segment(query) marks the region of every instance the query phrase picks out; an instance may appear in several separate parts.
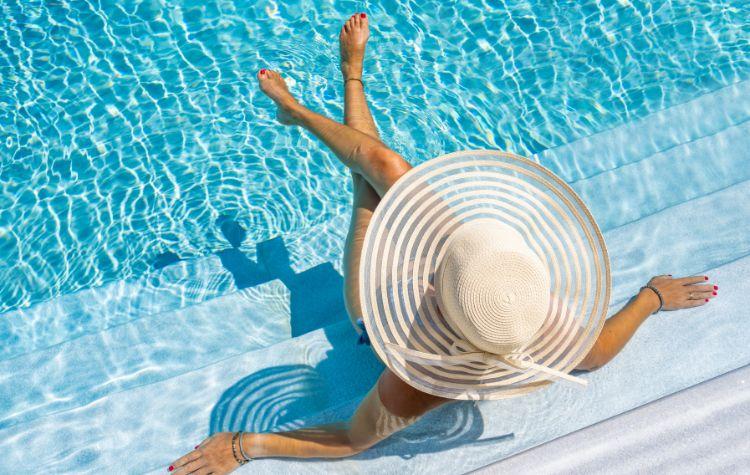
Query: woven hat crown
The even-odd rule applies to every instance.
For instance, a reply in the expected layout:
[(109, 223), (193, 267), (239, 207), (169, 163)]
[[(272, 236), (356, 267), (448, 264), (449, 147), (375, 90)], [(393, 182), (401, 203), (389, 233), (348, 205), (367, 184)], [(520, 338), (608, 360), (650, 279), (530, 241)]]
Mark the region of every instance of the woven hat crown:
[(521, 351), (526, 344), (530, 343), (545, 321), (549, 307), (550, 291), (550, 281), (548, 269), (515, 229), (496, 220), (480, 219), (462, 225), (450, 235), (445, 252), (437, 267), (435, 286), (439, 307), (447, 321), (464, 335), (467, 340), (481, 350), (501, 355)]

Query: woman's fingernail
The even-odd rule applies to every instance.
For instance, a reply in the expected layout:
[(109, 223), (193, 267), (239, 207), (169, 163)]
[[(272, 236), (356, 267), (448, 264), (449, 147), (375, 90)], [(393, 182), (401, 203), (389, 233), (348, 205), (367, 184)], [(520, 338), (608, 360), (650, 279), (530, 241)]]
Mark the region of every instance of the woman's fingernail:
[(718, 290), (720, 288), (716, 285), (714, 285), (714, 290)]
[(708, 276), (704, 276), (705, 281), (706, 280), (709, 280), (709, 277)]
[(170, 472), (174, 470), (174, 467), (170, 465), (168, 468), (168, 472), (169, 470)]
[(360, 17), (364, 19), (365, 17), (366, 19), (366, 15), (365, 13), (361, 13)]

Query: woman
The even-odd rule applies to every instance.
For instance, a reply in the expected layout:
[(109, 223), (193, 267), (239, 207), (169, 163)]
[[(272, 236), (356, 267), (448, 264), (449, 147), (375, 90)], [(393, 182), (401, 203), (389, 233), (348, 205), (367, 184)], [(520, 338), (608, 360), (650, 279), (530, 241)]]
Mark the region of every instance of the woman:
[[(373, 345), (387, 367), (349, 421), (275, 434), (218, 433), (205, 440), (192, 451), (174, 462), (168, 469), (174, 473), (221, 474), (230, 472), (250, 459), (266, 457), (323, 458), (347, 457), (359, 453), (414, 422), (430, 410), (455, 399), (490, 399), (521, 394), (548, 384), (547, 379), (567, 379), (581, 383), (586, 382), (557, 369), (553, 360), (541, 365), (524, 355), (516, 358), (499, 346), (485, 343), (482, 327), (463, 328), (465, 323), (452, 319), (468, 336), (443, 356), (402, 348), (412, 343), (388, 341), (386, 334), (377, 334)], [(282, 124), (302, 126), (324, 142), (351, 171), (353, 187), (353, 212), (344, 254), (345, 302), (350, 316), (354, 322), (364, 317), (369, 330), (379, 327), (375, 324), (376, 314), (360, 295), (360, 287), (391, 293), (393, 289), (368, 283), (360, 285), (360, 264), (367, 231), (380, 200), (411, 167), (403, 158), (382, 143), (366, 102), (362, 77), (365, 46), (369, 36), (368, 19), (363, 12), (348, 18), (340, 33), (341, 66), (345, 90), (345, 126), (303, 107), (290, 93), (278, 72), (263, 69), (258, 74), (260, 89), (278, 106), (277, 117)], [(620, 351), (647, 317), (661, 309), (673, 310), (704, 305), (719, 289), (707, 283), (707, 276), (676, 278), (662, 274), (651, 279), (627, 305), (605, 322), (603, 313), (599, 322), (586, 328), (582, 325), (567, 334), (570, 346), (584, 350), (571, 369), (591, 371), (606, 365)], [(470, 367), (468, 358), (480, 353), (491, 356), (483, 363), (505, 365), (502, 371), (535, 372), (541, 378), (538, 383), (494, 389), (486, 394), (463, 387), (426, 383), (408, 369), (415, 363), (423, 367), (433, 365), (458, 369)], [(442, 296), (438, 306), (461, 319), (461, 296), (455, 295), (453, 283), (463, 278), (460, 267), (466, 249), (495, 232), (507, 242), (513, 242), (515, 234), (501, 226), (485, 225), (454, 233), (453, 248), (461, 236), (460, 248), (452, 258), (447, 244), (446, 263), (456, 256), (457, 267), (446, 264), (439, 270)], [(534, 333), (546, 337), (565, 316), (565, 304), (555, 305), (557, 317), (543, 321), (536, 318), (541, 314), (525, 307), (528, 316), (538, 315), (528, 328), (514, 327), (517, 335)], [(543, 269), (522, 242), (518, 241), (516, 249), (497, 249), (524, 262), (516, 262), (537, 270)], [(532, 272), (531, 280), (539, 288), (549, 285), (549, 276)], [(458, 347), (480, 349), (479, 353), (453, 354)], [(606, 296), (603, 300), (605, 312), (610, 274), (606, 263)], [(506, 301), (498, 301), (498, 305), (514, 305), (512, 292)], [(485, 285), (494, 278), (489, 273), (480, 284)], [(587, 337), (592, 337), (589, 344), (579, 344)], [(543, 299), (545, 316), (548, 299)], [(512, 279), (506, 275), (500, 285)], [(566, 349), (556, 359), (564, 358)]]

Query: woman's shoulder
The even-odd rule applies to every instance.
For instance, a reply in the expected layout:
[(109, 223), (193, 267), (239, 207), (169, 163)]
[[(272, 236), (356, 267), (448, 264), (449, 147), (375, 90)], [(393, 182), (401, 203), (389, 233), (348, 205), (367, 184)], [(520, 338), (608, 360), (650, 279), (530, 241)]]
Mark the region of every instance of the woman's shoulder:
[(408, 384), (402, 380), (394, 373), (387, 368), (378, 380), (377, 388), (382, 404), (388, 411), (397, 416), (402, 417), (415, 417), (420, 416), (437, 407), (453, 400), (432, 395), (419, 390)]

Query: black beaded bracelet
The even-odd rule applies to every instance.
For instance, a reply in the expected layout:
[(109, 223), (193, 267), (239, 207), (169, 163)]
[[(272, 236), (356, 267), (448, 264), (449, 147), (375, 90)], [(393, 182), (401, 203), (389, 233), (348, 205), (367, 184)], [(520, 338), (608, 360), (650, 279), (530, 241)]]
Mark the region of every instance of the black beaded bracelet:
[(232, 445), (232, 452), (235, 459), (237, 463), (241, 466), (248, 462), (248, 460), (238, 457), (236, 447), (236, 442), (239, 436), (240, 436), (240, 432), (235, 432), (233, 435), (231, 443)]
[(664, 303), (662, 295), (659, 290), (655, 287), (651, 285), (648, 284), (640, 288), (640, 290), (646, 289), (650, 289), (651, 290), (656, 294), (658, 298), (660, 303), (659, 308), (655, 311), (652, 313), (657, 313), (662, 310)]

